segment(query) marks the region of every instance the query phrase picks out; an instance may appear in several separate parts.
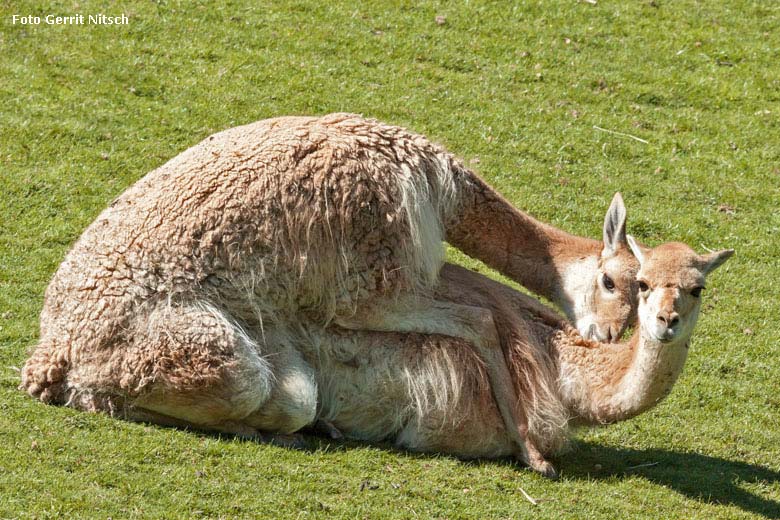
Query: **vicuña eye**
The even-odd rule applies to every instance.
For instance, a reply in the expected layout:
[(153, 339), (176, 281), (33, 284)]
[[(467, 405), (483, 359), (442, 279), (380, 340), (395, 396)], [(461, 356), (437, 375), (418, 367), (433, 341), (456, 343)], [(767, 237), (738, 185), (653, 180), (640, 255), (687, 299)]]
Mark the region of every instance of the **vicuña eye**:
[(614, 282), (608, 275), (604, 274), (603, 277), (603, 282), (604, 286), (607, 290), (611, 292), (614, 290), (615, 286)]
[(696, 298), (700, 297), (701, 293), (704, 288), (702, 287), (697, 287), (691, 290), (691, 295)]
[(642, 292), (644, 292), (648, 290), (649, 288), (648, 284), (645, 281), (641, 280), (639, 282), (638, 280), (639, 290)]

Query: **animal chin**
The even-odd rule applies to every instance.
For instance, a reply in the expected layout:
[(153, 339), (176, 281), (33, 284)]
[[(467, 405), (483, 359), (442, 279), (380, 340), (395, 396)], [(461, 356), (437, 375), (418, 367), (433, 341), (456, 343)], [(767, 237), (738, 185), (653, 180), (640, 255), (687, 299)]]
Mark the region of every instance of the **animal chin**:
[(665, 344), (670, 343), (676, 339), (678, 335), (673, 329), (665, 329), (659, 332), (658, 331), (654, 332), (653, 336), (660, 342)]

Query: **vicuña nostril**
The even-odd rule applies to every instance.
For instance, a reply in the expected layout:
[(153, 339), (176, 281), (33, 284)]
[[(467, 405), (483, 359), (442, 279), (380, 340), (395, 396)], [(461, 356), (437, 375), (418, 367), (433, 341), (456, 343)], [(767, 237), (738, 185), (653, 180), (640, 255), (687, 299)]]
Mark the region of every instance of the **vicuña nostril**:
[(669, 327), (674, 327), (678, 322), (679, 324), (679, 318), (678, 316), (674, 316), (669, 324)]
[(667, 323), (667, 319), (666, 317), (659, 314), (658, 316), (657, 314), (657, 318), (662, 324), (666, 325)]

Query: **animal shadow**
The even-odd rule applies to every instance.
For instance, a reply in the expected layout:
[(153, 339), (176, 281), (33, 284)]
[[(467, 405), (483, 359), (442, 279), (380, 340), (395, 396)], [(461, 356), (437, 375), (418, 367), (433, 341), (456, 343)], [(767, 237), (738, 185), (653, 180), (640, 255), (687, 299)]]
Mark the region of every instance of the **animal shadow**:
[[(635, 476), (640, 476), (648, 481), (664, 486), (692, 499), (709, 504), (729, 505), (772, 519), (780, 519), (780, 502), (759, 496), (742, 488), (742, 484), (759, 484), (764, 487), (777, 486), (780, 482), (780, 472), (762, 466), (698, 454), (658, 449), (641, 450), (611, 447), (584, 441), (574, 441), (570, 452), (554, 462), (563, 480), (612, 480)], [(303, 432), (295, 446), (285, 446), (305, 452), (338, 452), (367, 446), (365, 442), (326, 438), (322, 433), (308, 430)], [(414, 458), (427, 459), (435, 455), (404, 450), (387, 443), (371, 443), (370, 445)], [(497, 464), (517, 467), (519, 471), (523, 471), (513, 459), (476, 459), (462, 462), (467, 465)]]
[(767, 518), (780, 519), (780, 502), (759, 496), (743, 488), (742, 484), (760, 484), (765, 487), (776, 486), (780, 481), (780, 472), (761, 466), (693, 453), (687, 453), (658, 449), (640, 450), (611, 447), (579, 441), (574, 444), (572, 452), (557, 463), (563, 478), (574, 479), (605, 480), (637, 475), (651, 482), (667, 487), (695, 500), (713, 504), (732, 505)]

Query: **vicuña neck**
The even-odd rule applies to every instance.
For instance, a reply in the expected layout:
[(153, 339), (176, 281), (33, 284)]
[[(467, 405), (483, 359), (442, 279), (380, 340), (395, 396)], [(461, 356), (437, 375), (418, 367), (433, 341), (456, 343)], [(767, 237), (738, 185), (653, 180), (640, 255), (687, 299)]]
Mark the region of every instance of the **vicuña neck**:
[(602, 245), (600, 241), (575, 236), (543, 223), (516, 209), (499, 194), (475, 176), (461, 190), (459, 208), (451, 222), (446, 224), (447, 241), (468, 255), (478, 259), (537, 294), (542, 295), (563, 309), (571, 318), (573, 309), (579, 304), (569, 295), (589, 293), (581, 288), (582, 284), (592, 282), (598, 267), (598, 259)]
[(574, 416), (574, 421), (587, 424), (603, 424), (628, 419), (656, 405), (667, 396), (681, 373), (687, 356), (689, 336), (679, 338), (673, 342), (662, 343), (650, 337), (640, 326), (629, 341), (617, 344), (593, 344), (558, 332), (553, 341), (559, 360), (561, 389), (565, 403)]

